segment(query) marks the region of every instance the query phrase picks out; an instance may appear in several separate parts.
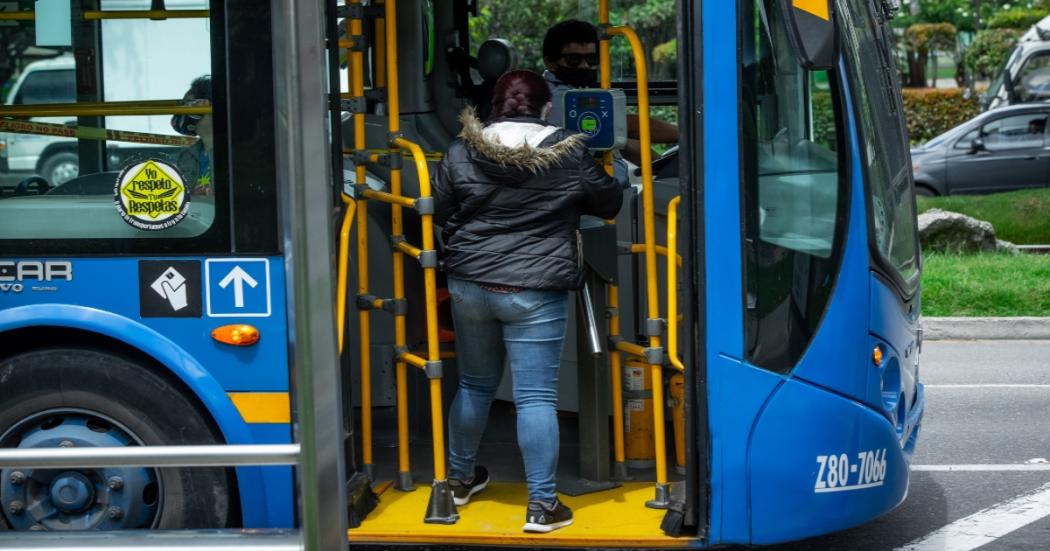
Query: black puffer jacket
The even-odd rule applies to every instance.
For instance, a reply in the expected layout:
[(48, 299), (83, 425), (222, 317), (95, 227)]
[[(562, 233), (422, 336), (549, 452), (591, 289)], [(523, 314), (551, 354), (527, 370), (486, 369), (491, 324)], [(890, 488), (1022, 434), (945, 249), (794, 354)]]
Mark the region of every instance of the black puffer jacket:
[(463, 280), (533, 289), (564, 290), (577, 288), (581, 283), (582, 267), (576, 231), (582, 214), (612, 219), (619, 211), (622, 201), (622, 189), (595, 160), (584, 145), (581, 137), (539, 119), (525, 118), (510, 119), (483, 126), (470, 109), (460, 116), (464, 128), (436, 170), (433, 180), (433, 192), (436, 202), (436, 222), (444, 226), (445, 264), (448, 276)]

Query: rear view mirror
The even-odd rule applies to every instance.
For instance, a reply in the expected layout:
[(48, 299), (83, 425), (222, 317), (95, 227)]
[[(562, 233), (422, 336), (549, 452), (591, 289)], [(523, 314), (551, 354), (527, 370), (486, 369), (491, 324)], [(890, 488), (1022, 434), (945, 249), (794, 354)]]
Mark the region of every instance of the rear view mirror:
[(975, 154), (981, 151), (986, 151), (987, 149), (984, 142), (982, 138), (976, 138), (971, 141), (970, 148), (970, 153)]
[(811, 70), (828, 70), (834, 68), (837, 56), (837, 35), (831, 0), (779, 0), (778, 4), (788, 29), (788, 38), (802, 67)]

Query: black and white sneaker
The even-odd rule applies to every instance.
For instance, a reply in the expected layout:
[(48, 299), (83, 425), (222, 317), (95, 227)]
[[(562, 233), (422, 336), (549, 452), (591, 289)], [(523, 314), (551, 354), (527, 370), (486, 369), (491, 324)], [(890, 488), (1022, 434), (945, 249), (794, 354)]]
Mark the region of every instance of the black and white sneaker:
[(449, 486), (453, 495), (453, 500), (456, 506), (462, 506), (467, 504), (473, 495), (485, 489), (490, 479), (488, 471), (482, 466), (475, 466), (474, 475), (469, 483), (457, 479), (449, 478)]
[(553, 506), (549, 507), (545, 504), (537, 501), (529, 501), (527, 509), (526, 522), (523, 528), (525, 532), (533, 532), (546, 533), (573, 524), (573, 515), (572, 510), (556, 499)]

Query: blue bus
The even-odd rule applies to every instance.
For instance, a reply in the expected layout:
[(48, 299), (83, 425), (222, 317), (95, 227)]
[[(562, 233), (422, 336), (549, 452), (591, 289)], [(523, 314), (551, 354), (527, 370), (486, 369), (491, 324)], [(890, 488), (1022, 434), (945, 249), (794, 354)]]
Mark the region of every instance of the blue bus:
[[(788, 542), (857, 526), (903, 502), (925, 401), (919, 377), (921, 264), (910, 159), (889, 24), (898, 3), (880, 0), (576, 1), (416, 0), (298, 2), (230, 0), (70, 0), (71, 13), (0, 12), (0, 37), (16, 46), (16, 69), (49, 57), (74, 57), (75, 72), (47, 82), (56, 101), (0, 106), (4, 140), (51, 139), (77, 164), (78, 176), (58, 183), (34, 174), (0, 187), (0, 450), (300, 443), (295, 351), (311, 338), (292, 329), (306, 317), (338, 336), (343, 420), (327, 428), (345, 468), (349, 544), (668, 548)], [(430, 196), (429, 172), (461, 129), (457, 117), (466, 106), (485, 107), (497, 77), (511, 68), (544, 69), (539, 46), (546, 26), (570, 17), (595, 24), (601, 82), (563, 97), (611, 107), (611, 117), (637, 121), (639, 158), (631, 157), (623, 209), (613, 221), (585, 220), (579, 234), (587, 276), (570, 317), (559, 389), (559, 494), (576, 511), (576, 524), (550, 534), (522, 534), (523, 477), (507, 388), (500, 391), (480, 453), (495, 481), (468, 506), (457, 508), (449, 495), (445, 464), (445, 412), (456, 387), (455, 338)], [(304, 486), (289, 466), (5, 468), (0, 473), (0, 532), (204, 528), (255, 529), (296, 527), (296, 497), (331, 489)], [(311, 241), (331, 270), (322, 277), (298, 272), (286, 227), (297, 224), (300, 201), (282, 182), (289, 126), (311, 132), (297, 161), (329, 175), (304, 184), (331, 197), (312, 217), (329, 222)], [(162, 60), (143, 54), (137, 79), (107, 74), (107, 67), (130, 67), (138, 36), (177, 43), (191, 21), (208, 42)], [(306, 286), (335, 289), (336, 304), (303, 304), (291, 290)], [(279, 68), (324, 75), (315, 97), (289, 94), (288, 87), (309, 81)], [(179, 89), (168, 86), (171, 63), (202, 68)], [(318, 34), (289, 31), (313, 7), (324, 16)], [(676, 124), (675, 142), (655, 144), (650, 118)], [(594, 128), (570, 109), (564, 119), (586, 133)], [(153, 117), (151, 124), (122, 125), (126, 117)], [(60, 31), (37, 39), (42, 23)]]

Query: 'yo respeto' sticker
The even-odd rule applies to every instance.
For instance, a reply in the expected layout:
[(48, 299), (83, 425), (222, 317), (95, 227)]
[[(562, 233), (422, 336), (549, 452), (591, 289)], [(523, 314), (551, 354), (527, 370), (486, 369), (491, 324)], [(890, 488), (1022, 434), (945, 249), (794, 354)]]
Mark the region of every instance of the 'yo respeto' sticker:
[(190, 196), (181, 173), (175, 166), (157, 159), (149, 159), (127, 167), (121, 171), (114, 189), (114, 203), (122, 219), (130, 225), (140, 230), (153, 231), (168, 229), (180, 223), (188, 213), (190, 206)]

